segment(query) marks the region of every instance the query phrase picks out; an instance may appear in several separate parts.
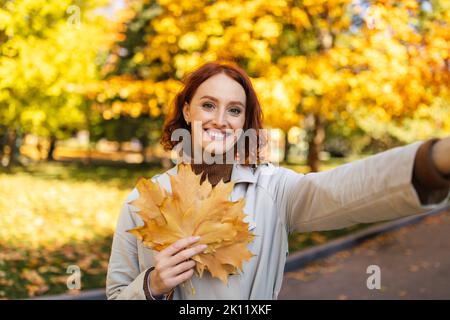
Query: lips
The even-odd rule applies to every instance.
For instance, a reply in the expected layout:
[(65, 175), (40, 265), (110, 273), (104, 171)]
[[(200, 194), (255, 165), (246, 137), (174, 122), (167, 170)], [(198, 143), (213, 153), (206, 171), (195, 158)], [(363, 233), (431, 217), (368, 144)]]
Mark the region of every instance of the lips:
[(219, 130), (213, 129), (204, 129), (205, 133), (208, 135), (211, 140), (219, 141), (223, 141), (224, 140), (229, 136), (231, 135), (231, 132), (227, 132)]

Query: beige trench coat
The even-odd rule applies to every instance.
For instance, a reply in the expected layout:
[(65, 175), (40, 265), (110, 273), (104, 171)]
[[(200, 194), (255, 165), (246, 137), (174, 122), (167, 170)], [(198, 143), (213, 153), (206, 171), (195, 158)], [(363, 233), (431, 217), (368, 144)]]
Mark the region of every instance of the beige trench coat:
[[(450, 193), (443, 202), (429, 205), (422, 205), (411, 182), (415, 154), (421, 142), (392, 149), (367, 158), (349, 163), (328, 171), (318, 173), (300, 174), (289, 169), (268, 164), (263, 164), (254, 169), (235, 164), (233, 168), (231, 180), (236, 182), (231, 197), (232, 202), (245, 197), (246, 204), (244, 210), (249, 227), (258, 237), (247, 247), (255, 256), (249, 261), (244, 263), (243, 272), (229, 277), (228, 285), (223, 284), (219, 279), (213, 278), (206, 271), (200, 280), (195, 274), (191, 280), (197, 292), (192, 296), (190, 284), (179, 285), (175, 288), (173, 299), (276, 299), (281, 288), (284, 268), (288, 251), (288, 233), (295, 231), (302, 232), (343, 228), (351, 225), (399, 218), (422, 213), (447, 204), (450, 200)], [(144, 224), (137, 213), (137, 209), (127, 203), (139, 197), (137, 189), (133, 189), (123, 205), (114, 236), (107, 277), (106, 290), (108, 299), (145, 299), (143, 284), (145, 271), (154, 264), (154, 252), (146, 247), (132, 235), (125, 231)], [(168, 175), (176, 174), (177, 166), (162, 174), (157, 175), (151, 178), (170, 192), (171, 188)]]

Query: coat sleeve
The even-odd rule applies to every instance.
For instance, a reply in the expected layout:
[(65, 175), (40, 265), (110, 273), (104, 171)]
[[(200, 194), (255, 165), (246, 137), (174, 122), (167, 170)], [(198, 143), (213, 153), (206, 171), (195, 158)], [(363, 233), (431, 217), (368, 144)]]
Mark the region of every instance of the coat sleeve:
[(415, 156), (421, 142), (417, 142), (402, 147), (398, 147), (372, 156), (343, 165), (328, 171), (303, 175), (288, 169), (283, 168), (276, 192), (276, 198), (286, 216), (286, 221), (289, 232), (297, 231), (302, 232), (338, 229), (361, 223), (369, 223), (400, 218), (406, 216), (424, 213), (431, 210), (443, 207), (450, 202), (450, 191), (436, 203), (422, 204), (412, 183), (412, 178)]
[(146, 270), (140, 271), (139, 264), (137, 246), (137, 239), (131, 234), (126, 231), (136, 227), (136, 222), (131, 211), (128, 203), (132, 198), (136, 198), (138, 192), (135, 188), (125, 201), (121, 209), (113, 240), (110, 259), (108, 269), (106, 283), (106, 294), (108, 300), (126, 300), (130, 299), (137, 300), (146, 300), (144, 289), (144, 279)]

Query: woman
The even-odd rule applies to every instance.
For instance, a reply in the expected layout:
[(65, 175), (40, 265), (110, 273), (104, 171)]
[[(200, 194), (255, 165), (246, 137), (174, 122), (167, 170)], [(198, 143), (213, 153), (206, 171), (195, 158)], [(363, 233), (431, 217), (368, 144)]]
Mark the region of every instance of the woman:
[[(246, 146), (243, 154), (236, 152), (234, 146), (241, 139), (235, 132), (252, 129), (257, 132), (262, 128), (262, 114), (256, 94), (248, 77), (243, 70), (233, 64), (207, 63), (188, 76), (183, 89), (176, 97), (174, 112), (168, 117), (164, 129), (162, 142), (167, 150), (172, 150), (177, 142), (170, 140), (176, 130), (185, 129), (192, 133), (192, 148), (184, 152), (199, 150), (223, 159), (231, 154), (233, 159), (246, 160), (211, 164), (204, 161), (191, 161), (193, 170), (215, 185), (221, 180), (235, 182), (231, 201), (245, 197), (247, 220), (250, 230), (258, 236), (247, 248), (256, 255), (243, 265), (243, 273), (229, 276), (227, 286), (206, 271), (201, 279), (194, 275), (194, 262), (189, 258), (205, 250), (204, 246), (194, 244), (199, 240), (192, 238), (181, 239), (160, 252), (155, 252), (143, 246), (142, 242), (126, 231), (144, 223), (128, 203), (139, 196), (136, 188), (132, 191), (123, 205), (115, 233), (107, 278), (107, 295), (109, 299), (276, 299), (281, 287), (284, 267), (288, 250), (288, 234), (295, 231), (302, 232), (343, 228), (359, 223), (368, 223), (422, 213), (450, 202), (450, 137), (441, 140), (433, 139), (400, 147), (323, 172), (303, 175), (282, 167), (277, 168), (270, 163), (249, 164), (250, 156), (261, 153), (257, 144), (256, 151)], [(177, 166), (162, 174), (151, 178), (170, 192), (169, 176), (178, 173)], [(190, 279), (197, 292), (192, 294), (190, 286), (180, 285)]]

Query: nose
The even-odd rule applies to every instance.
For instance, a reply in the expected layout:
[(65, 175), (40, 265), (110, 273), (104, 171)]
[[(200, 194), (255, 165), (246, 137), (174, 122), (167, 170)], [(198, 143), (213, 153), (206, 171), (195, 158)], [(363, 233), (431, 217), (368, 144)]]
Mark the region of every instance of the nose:
[(226, 118), (225, 114), (222, 110), (218, 110), (214, 116), (213, 121), (213, 122), (217, 127), (221, 128), (226, 126)]

